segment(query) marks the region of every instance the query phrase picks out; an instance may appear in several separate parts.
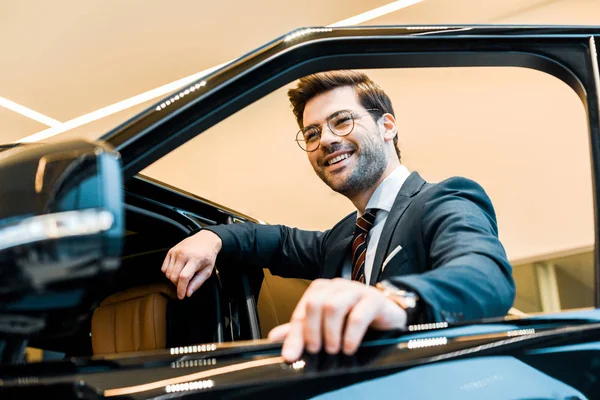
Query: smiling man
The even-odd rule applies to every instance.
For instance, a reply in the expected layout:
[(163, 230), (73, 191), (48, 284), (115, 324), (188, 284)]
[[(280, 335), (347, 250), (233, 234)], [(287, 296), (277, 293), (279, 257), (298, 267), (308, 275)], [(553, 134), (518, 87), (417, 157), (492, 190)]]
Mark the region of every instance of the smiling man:
[(284, 340), (282, 355), (290, 363), (301, 357), (303, 351), (354, 354), (368, 328), (379, 330), (401, 329), (413, 323), (455, 321), (505, 315), (512, 305), (515, 293), (512, 270), (498, 236), (495, 213), (489, 198), (477, 183), (462, 177), (454, 177), (436, 184), (428, 183), (416, 172), (410, 172), (403, 166), (397, 145), (398, 131), (391, 100), (366, 74), (352, 71), (333, 71), (304, 77), (288, 94), (300, 130), (295, 138), (318, 176), (333, 190), (345, 196), (353, 203), (356, 210), (325, 232), (309, 231), (278, 225), (268, 226), (249, 223), (208, 227), (170, 249), (161, 269), (177, 287), (179, 298), (190, 296), (211, 274), (217, 258), (258, 268), (267, 267), (275, 275), (314, 280), (297, 305), (290, 322), (275, 328), (269, 334), (270, 340)]

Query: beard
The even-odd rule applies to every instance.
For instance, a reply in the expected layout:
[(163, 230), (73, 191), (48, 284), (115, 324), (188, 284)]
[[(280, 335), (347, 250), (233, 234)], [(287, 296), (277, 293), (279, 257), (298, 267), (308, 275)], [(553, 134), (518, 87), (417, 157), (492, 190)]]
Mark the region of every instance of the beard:
[[(355, 152), (351, 155), (355, 157), (353, 170), (348, 171), (344, 170), (339, 174), (347, 174), (346, 179), (342, 176), (332, 176), (325, 171), (326, 166), (322, 165), (318, 168), (314, 168), (317, 175), (333, 190), (349, 198), (353, 197), (373, 187), (379, 180), (385, 171), (387, 164), (386, 152), (384, 143), (377, 137), (366, 135), (364, 140), (360, 145), (360, 150), (355, 148), (347, 149)], [(329, 148), (328, 153), (346, 149), (341, 146)]]

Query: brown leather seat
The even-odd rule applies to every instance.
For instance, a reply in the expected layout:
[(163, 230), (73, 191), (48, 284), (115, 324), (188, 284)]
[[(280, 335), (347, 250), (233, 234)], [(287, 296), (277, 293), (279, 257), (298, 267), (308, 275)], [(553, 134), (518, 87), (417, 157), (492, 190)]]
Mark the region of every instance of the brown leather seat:
[[(164, 283), (134, 288), (114, 294), (105, 299), (95, 311), (92, 318), (92, 348), (95, 355), (158, 349), (166, 348), (167, 338), (167, 304), (172, 299), (176, 299), (175, 286), (169, 283)], [(263, 337), (267, 337), (270, 330), (279, 325), (288, 322), (297, 303), (310, 283), (306, 280), (282, 278), (271, 274), (268, 270), (264, 270), (264, 276), (257, 304), (259, 320)]]
[(293, 312), (298, 302), (312, 281), (307, 280), (287, 278), (272, 275), (266, 268), (257, 304), (259, 318), (262, 336), (266, 338), (270, 330), (279, 325), (289, 322)]
[(114, 294), (105, 299), (95, 311), (92, 318), (92, 346), (94, 355), (157, 349), (166, 348), (166, 335), (167, 329), (166, 325), (167, 305), (168, 300), (176, 298), (175, 286), (165, 283), (138, 287)]

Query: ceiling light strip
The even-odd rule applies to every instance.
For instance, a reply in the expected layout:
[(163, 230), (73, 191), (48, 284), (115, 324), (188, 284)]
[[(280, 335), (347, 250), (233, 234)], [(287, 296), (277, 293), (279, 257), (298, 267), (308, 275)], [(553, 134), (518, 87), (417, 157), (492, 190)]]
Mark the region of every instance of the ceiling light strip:
[[(124, 110), (170, 93), (180, 88), (205, 76), (234, 60), (218, 65), (144, 93), (138, 95), (95, 111), (68, 121), (58, 126), (48, 125), (52, 127), (36, 133), (16, 141), (19, 142), (34, 142), (46, 139), (59, 134)], [(399, 0), (327, 26), (330, 27), (336, 27), (357, 25), (421, 2), (425, 0)]]
[(16, 141), (18, 142), (37, 142), (78, 127), (141, 104), (156, 98), (161, 97), (195, 81), (228, 63), (224, 63), (191, 75), (154, 89), (132, 97), (76, 118), (36, 133)]
[(0, 97), (0, 106), (4, 107), (8, 109), (24, 116), (51, 127), (59, 126), (63, 123), (28, 108), (19, 104), (2, 97)]
[(388, 14), (421, 2), (425, 0), (399, 0), (363, 13), (341, 21), (335, 23), (327, 26), (330, 27), (334, 27), (351, 26), (360, 24), (368, 21)]

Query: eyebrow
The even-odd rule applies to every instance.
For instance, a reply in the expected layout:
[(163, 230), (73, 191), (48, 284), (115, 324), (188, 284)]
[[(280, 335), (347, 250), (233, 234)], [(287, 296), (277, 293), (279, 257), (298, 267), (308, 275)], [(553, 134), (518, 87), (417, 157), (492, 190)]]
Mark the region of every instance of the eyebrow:
[(331, 114), (325, 118), (324, 122), (323, 122), (319, 124), (315, 123), (308, 125), (304, 126), (303, 130), (309, 128), (311, 128), (319, 126), (328, 121), (329, 119), (342, 112), (347, 111), (351, 112), (351, 110), (343, 109), (341, 110), (339, 110)]

